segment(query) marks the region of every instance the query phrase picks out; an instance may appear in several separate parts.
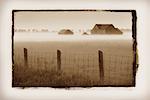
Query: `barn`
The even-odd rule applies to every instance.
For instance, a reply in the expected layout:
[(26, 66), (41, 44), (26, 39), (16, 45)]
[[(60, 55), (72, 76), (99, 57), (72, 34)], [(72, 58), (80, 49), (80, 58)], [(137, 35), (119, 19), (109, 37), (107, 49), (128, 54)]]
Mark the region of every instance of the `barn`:
[(122, 34), (123, 32), (117, 28), (114, 27), (113, 24), (96, 24), (91, 31), (91, 34)]
[(82, 36), (83, 35), (88, 35), (88, 33), (87, 32), (83, 32)]
[(73, 32), (69, 29), (63, 29), (59, 31), (58, 34), (63, 35), (73, 35)]

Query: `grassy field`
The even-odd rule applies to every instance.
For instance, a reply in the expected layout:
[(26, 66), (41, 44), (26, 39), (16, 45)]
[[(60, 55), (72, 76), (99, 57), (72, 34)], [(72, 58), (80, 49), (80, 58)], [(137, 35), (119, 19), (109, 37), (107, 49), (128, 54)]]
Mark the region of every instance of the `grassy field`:
[[(132, 85), (133, 75), (133, 67), (132, 62), (133, 64), (133, 58), (132, 41), (126, 40), (99, 40), (95, 41), (94, 40), (90, 41), (66, 41), (32, 42), (14, 42), (14, 53), (13, 82), (13, 86), (21, 86), (25, 87), (32, 86), (92, 86), (111, 85), (115, 86), (120, 85)], [(102, 50), (104, 57), (104, 82), (102, 85), (100, 82), (98, 60), (98, 50)], [(57, 70), (57, 58), (56, 52), (58, 49), (61, 50), (62, 55), (61, 56), (62, 62), (61, 71)], [(24, 61), (23, 48), (27, 48), (28, 50), (28, 67), (24, 65)]]

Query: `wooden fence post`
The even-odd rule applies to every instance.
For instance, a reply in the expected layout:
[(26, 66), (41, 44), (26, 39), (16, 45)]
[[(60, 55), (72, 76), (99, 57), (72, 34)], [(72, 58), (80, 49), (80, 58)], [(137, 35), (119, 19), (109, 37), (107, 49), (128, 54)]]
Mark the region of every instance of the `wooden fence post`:
[(24, 48), (24, 66), (28, 67), (28, 55), (27, 48)]
[(104, 72), (103, 59), (103, 52), (99, 50), (98, 51), (98, 55), (99, 59), (98, 57), (99, 65), (99, 73), (100, 77), (99, 75), (100, 79), (100, 84), (103, 85), (104, 83)]
[(61, 69), (61, 51), (59, 50), (57, 50), (57, 70), (60, 71)]

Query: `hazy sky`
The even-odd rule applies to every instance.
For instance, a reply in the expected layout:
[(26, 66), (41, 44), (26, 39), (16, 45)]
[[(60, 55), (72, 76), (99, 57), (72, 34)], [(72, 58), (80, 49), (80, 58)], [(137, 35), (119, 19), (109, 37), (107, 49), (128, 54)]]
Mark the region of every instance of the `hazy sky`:
[(91, 29), (93, 28), (95, 24), (114, 24), (115, 27), (122, 28), (126, 28), (131, 29), (132, 23), (132, 17), (130, 12), (115, 12), (97, 11), (80, 11), (76, 12), (72, 11), (67, 11), (53, 12), (47, 11), (49, 12), (44, 11), (40, 12), (22, 11), (20, 12), (15, 12), (15, 28), (30, 28), (28, 29), (34, 28), (38, 28), (36, 29), (42, 28), (46, 28), (50, 30), (61, 30), (59, 29), (67, 28), (76, 30), (81, 29)]

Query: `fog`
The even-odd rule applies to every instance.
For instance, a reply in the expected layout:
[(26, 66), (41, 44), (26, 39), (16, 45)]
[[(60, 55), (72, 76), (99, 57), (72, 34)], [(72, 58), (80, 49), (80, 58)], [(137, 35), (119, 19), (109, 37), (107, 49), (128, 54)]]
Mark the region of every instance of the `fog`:
[(51, 34), (53, 33), (41, 33), (43, 32), (37, 33), (32, 33), (20, 32), (22, 33), (16, 32), (14, 36), (14, 41), (21, 41), (19, 42), (24, 41), (79, 41), (79, 40), (83, 41), (86, 40), (84, 41), (90, 40), (88, 41), (93, 40), (131, 40), (132, 38), (132, 32), (123, 32), (123, 34), (121, 35), (91, 35), (93, 34), (87, 35), (78, 34), (70, 35), (58, 35), (57, 33)]

